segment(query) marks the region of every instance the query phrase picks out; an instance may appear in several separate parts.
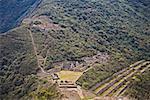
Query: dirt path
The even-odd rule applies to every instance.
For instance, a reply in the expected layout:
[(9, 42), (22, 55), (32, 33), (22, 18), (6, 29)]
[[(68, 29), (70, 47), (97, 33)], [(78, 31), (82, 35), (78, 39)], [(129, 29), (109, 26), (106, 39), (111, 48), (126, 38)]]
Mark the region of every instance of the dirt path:
[(81, 99), (85, 99), (84, 98), (83, 92), (80, 86), (77, 86), (77, 90), (78, 94), (79, 95)]
[(33, 36), (32, 32), (29, 30), (28, 30), (30, 35), (33, 48), (35, 55), (36, 55), (38, 67), (39, 67), (42, 73), (47, 74), (48, 74), (48, 73), (44, 71), (45, 70), (41, 67), (40, 62), (40, 60), (38, 56), (37, 50)]

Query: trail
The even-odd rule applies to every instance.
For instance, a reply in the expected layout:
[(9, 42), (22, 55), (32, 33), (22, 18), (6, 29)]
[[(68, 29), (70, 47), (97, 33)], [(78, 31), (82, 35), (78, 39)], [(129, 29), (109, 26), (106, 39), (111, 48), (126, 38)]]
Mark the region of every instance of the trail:
[(43, 68), (42, 68), (40, 64), (40, 60), (38, 55), (37, 50), (33, 36), (32, 32), (29, 30), (28, 30), (30, 35), (33, 48), (35, 54), (37, 59), (38, 68), (40, 68), (41, 72), (45, 74), (50, 74), (46, 72), (45, 72)]
[(80, 95), (81, 100), (85, 99), (84, 98), (84, 96), (82, 90), (80, 86), (77, 86), (77, 90), (79, 97)]

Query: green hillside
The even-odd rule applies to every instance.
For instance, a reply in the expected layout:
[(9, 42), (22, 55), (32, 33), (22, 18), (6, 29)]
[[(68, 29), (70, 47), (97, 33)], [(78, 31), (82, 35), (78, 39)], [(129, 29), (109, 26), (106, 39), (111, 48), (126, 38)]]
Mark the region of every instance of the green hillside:
[(29, 35), (29, 29), (32, 33), (37, 49), (38, 55), (43, 58), (47, 58), (45, 66), (41, 66), (46, 70), (50, 69), (53, 63), (65, 61), (81, 61), (81, 58), (86, 57), (91, 57), (99, 52), (103, 52), (107, 53), (110, 57), (109, 61), (104, 64), (95, 64), (95, 66), (91, 66), (93, 68), (83, 74), (78, 81), (77, 84), (81, 85), (84, 89), (88, 89), (92, 86), (131, 64), (141, 59), (150, 60), (150, 51), (149, 53), (150, 45), (150, 32), (149, 30), (150, 26), (149, 5), (149, 1), (145, 0), (136, 0), (133, 2), (135, 0), (43, 0), (37, 9), (31, 14), (27, 20), (23, 21), (22, 25), (18, 28), (10, 31), (6, 34), (0, 36), (0, 45), (1, 49), (0, 58), (0, 85), (0, 95), (4, 98), (8, 94), (16, 97), (13, 98), (19, 98), (29, 93), (37, 88), (36, 80), (37, 82), (36, 75), (38, 71), (37, 64), (37, 60), (33, 51), (33, 46), (31, 42), (31, 38)]
[[(31, 42), (31, 37), (28, 29), (26, 26), (22, 26), (8, 32), (5, 36), (5, 34), (0, 36), (0, 82), (0, 99), (9, 100), (16, 100), (20, 99), (22, 100), (39, 98), (37, 99), (42, 100), (40, 99), (44, 97), (44, 98), (51, 99), (58, 98), (60, 97), (58, 92), (56, 89), (55, 85), (50, 84), (52, 83), (45, 82), (45, 79), (39, 79), (37, 76), (37, 72), (40, 70), (37, 65), (37, 59), (33, 49), (33, 46)], [(52, 94), (52, 95), (49, 94), (53, 93)], [(46, 90), (46, 94), (45, 92)]]
[[(35, 33), (36, 37), (40, 37), (37, 41), (42, 39), (47, 40), (46, 45), (52, 48), (48, 48), (51, 53), (47, 54), (48, 58), (47, 61), (48, 65), (54, 62), (65, 60), (78, 60), (85, 56), (90, 56), (96, 54), (98, 51), (103, 52), (107, 52), (111, 57), (111, 61), (104, 65), (97, 65), (96, 68), (92, 69), (83, 75), (79, 80), (79, 84), (87, 84), (86, 88), (88, 88), (92, 85), (97, 83), (98, 81), (102, 80), (135, 61), (142, 59), (149, 59), (150, 54), (149, 51), (150, 44), (149, 35), (149, 18), (146, 12), (150, 10), (148, 8), (144, 13), (144, 14), (140, 11), (147, 7), (140, 3), (138, 3), (144, 7), (135, 8), (134, 2), (123, 1), (117, 0), (92, 0), (81, 0), (83, 1), (75, 0), (76, 1), (71, 0), (61, 1), (53, 0), (47, 1), (45, 0), (37, 10), (33, 14), (33, 16), (46, 16), (50, 19), (53, 24), (57, 24), (64, 29), (60, 30), (51, 29), (47, 31), (42, 31), (35, 29), (33, 29)], [(42, 41), (37, 43), (40, 43), (39, 48), (43, 48), (41, 46), (46, 44)], [(103, 77), (99, 76), (105, 72), (104, 77)], [(106, 66), (102, 69), (101, 66)], [(40, 50), (41, 54), (42, 55), (41, 49)], [(98, 76), (100, 77), (94, 77)]]
[(0, 53), (0, 67), (0, 85), (0, 98), (2, 98), (11, 99), (13, 96), (14, 100), (15, 98), (19, 98), (23, 96), (35, 88), (37, 84), (35, 83), (36, 79), (35, 76), (37, 68), (37, 64), (36, 61), (35, 56), (33, 53), (33, 48), (31, 42), (31, 37), (30, 39), (29, 34), (26, 29), (27, 28), (21, 27), (18, 28), (7, 33), (7, 35), (1, 35), (0, 38), (0, 48), (1, 46)]
[[(112, 2), (109, 0), (104, 1), (102, 0), (92, 2), (89, 0), (76, 1), (68, 0), (64, 1), (50, 0), (51, 1), (44, 0), (40, 7), (34, 12), (32, 16), (46, 16), (50, 19), (52, 24), (56, 24), (63, 28), (60, 30), (52, 29), (52, 28), (47, 31), (41, 31), (37, 29), (33, 29), (33, 31), (38, 33), (34, 35), (40, 35), (40, 46), (41, 44), (45, 45), (41, 39), (47, 39), (48, 43), (47, 43), (50, 47), (51, 52), (49, 56), (49, 61), (59, 61), (67, 59), (71, 60), (73, 59), (77, 59), (84, 56), (88, 56), (92, 55), (98, 51), (105, 52), (116, 55), (117, 54), (123, 57), (128, 58), (126, 57), (133, 58), (138, 58), (147, 56), (146, 59), (149, 55), (148, 48), (149, 47), (148, 43), (149, 43), (148, 35), (149, 21), (147, 17), (140, 13), (135, 11), (132, 6), (129, 5), (127, 1), (125, 2), (116, 0)], [(140, 54), (144, 55), (146, 56), (140, 56)]]

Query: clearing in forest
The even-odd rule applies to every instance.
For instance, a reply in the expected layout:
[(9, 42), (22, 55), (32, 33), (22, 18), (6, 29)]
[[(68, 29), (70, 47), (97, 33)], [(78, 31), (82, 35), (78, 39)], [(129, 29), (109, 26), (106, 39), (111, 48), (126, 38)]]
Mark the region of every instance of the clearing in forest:
[(60, 80), (65, 81), (65, 80), (69, 81), (76, 82), (78, 79), (82, 74), (82, 72), (68, 71), (63, 70), (57, 73), (58, 77), (59, 75)]

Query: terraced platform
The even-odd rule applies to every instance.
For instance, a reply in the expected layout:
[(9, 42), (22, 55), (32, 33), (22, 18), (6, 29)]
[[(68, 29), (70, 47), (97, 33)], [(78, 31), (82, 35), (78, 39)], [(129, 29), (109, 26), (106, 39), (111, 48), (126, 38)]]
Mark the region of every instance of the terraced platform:
[(130, 81), (133, 80), (134, 76), (139, 75), (137, 74), (141, 74), (150, 67), (150, 61), (140, 60), (142, 61), (139, 61), (129, 66), (129, 67), (122, 70), (116, 73), (111, 77), (107, 79), (100, 83), (96, 84), (96, 86), (92, 87), (91, 90), (94, 91), (95, 94), (102, 96), (118, 96), (124, 92), (127, 87), (128, 89), (129, 84), (130, 86)]

